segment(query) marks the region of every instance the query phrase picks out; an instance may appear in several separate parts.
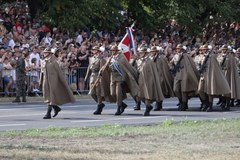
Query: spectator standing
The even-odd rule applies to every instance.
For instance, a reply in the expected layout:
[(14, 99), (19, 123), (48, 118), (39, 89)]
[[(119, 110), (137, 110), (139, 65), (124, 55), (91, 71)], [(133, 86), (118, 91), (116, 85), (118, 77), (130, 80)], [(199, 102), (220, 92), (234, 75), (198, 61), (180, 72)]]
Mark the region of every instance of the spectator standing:
[(25, 61), (22, 55), (22, 52), (20, 51), (18, 51), (15, 53), (17, 58), (16, 65), (16, 98), (13, 102), (13, 103), (17, 103), (21, 102), (20, 97), (22, 97), (22, 102), (26, 102), (26, 98), (25, 81), (26, 76), (25, 69)]
[(37, 46), (34, 46), (33, 49), (32, 53), (30, 54), (29, 63), (32, 64), (32, 59), (35, 58), (36, 59), (36, 63), (39, 67), (40, 63), (40, 55), (39, 55)]
[(78, 79), (79, 77), (78, 85), (80, 92), (84, 90), (85, 86), (85, 84), (84, 80), (87, 70), (89, 63), (89, 54), (87, 50), (87, 47), (85, 43), (83, 43), (79, 49), (79, 52), (77, 54), (77, 61), (80, 65), (80, 68), (78, 70)]

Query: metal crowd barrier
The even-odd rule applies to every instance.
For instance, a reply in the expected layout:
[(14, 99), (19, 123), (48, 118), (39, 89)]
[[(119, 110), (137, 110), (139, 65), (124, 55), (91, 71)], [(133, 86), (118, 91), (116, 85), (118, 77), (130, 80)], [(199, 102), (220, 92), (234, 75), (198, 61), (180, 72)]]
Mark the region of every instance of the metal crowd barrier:
[[(88, 82), (84, 82), (84, 78), (86, 74), (87, 67), (80, 67), (76, 68), (68, 69), (68, 74), (64, 75), (65, 79), (71, 90), (75, 93), (79, 95), (83, 94), (87, 94), (89, 91), (89, 84)], [(42, 88), (39, 87), (39, 83), (40, 71), (38, 71), (38, 75), (37, 77), (33, 77), (31, 74), (27, 73), (26, 78), (26, 92), (28, 96), (42, 96)], [(15, 96), (16, 92), (16, 85), (17, 84), (13, 83), (8, 93), (6, 93), (6, 88), (5, 90), (6, 85), (0, 71), (0, 77), (1, 75), (0, 82), (0, 95), (1, 97), (6, 96)], [(84, 84), (84, 88), (82, 89), (80, 89), (80, 80), (82, 80), (82, 84)]]

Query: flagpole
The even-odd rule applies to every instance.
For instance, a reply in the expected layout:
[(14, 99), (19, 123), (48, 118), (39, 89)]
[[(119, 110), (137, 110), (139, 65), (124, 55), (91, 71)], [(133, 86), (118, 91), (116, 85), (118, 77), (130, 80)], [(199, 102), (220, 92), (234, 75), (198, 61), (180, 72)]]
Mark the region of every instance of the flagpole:
[[(120, 43), (121, 45), (124, 39), (125, 39), (128, 34), (126, 33), (124, 37), (122, 39), (118, 45), (119, 47)], [(136, 22), (135, 20), (132, 25), (130, 26), (131, 30), (134, 26)]]
[[(131, 26), (126, 28), (126, 33), (118, 45), (119, 48), (122, 48), (122, 44), (126, 44), (125, 43), (124, 41), (128, 38), (130, 42), (131, 44), (132, 42), (132, 46), (133, 50), (135, 56), (136, 52), (136, 51), (134, 39), (132, 33), (132, 29), (134, 26), (136, 22), (135, 20)], [(132, 53), (129, 45), (128, 48), (129, 46), (128, 51), (129, 55), (127, 59), (126, 55), (127, 56), (126, 54), (125, 56), (126, 52), (124, 53), (125, 57), (128, 61), (130, 60), (132, 56)]]

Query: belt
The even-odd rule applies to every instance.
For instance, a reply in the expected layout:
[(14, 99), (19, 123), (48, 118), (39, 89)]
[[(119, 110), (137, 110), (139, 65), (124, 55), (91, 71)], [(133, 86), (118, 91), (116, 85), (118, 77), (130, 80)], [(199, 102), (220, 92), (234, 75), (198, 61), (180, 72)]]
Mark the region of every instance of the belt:
[(91, 69), (92, 73), (98, 73), (99, 71), (99, 69), (92, 69), (92, 71)]

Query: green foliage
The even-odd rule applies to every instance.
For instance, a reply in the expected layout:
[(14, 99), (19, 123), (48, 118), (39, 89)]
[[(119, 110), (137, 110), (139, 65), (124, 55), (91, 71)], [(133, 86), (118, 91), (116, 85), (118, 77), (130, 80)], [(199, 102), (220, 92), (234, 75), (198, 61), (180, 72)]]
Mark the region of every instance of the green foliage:
[[(110, 30), (115, 29), (119, 29), (120, 22), (125, 18), (129, 18), (137, 21), (138, 26), (148, 31), (164, 26), (169, 19), (175, 19), (182, 26), (188, 26), (189, 32), (192, 33), (197, 33), (202, 30), (203, 27), (210, 23), (218, 22), (240, 21), (240, 5), (239, 0), (193, 0), (137, 0), (77, 0), (34, 0), (34, 2), (39, 3), (38, 8), (38, 14), (43, 18), (45, 22), (53, 26), (60, 26), (73, 32), (77, 29), (87, 26), (99, 30), (108, 29)], [(127, 11), (127, 17), (121, 15), (119, 11)], [(8, 0), (5, 2), (15, 2), (15, 0)]]

